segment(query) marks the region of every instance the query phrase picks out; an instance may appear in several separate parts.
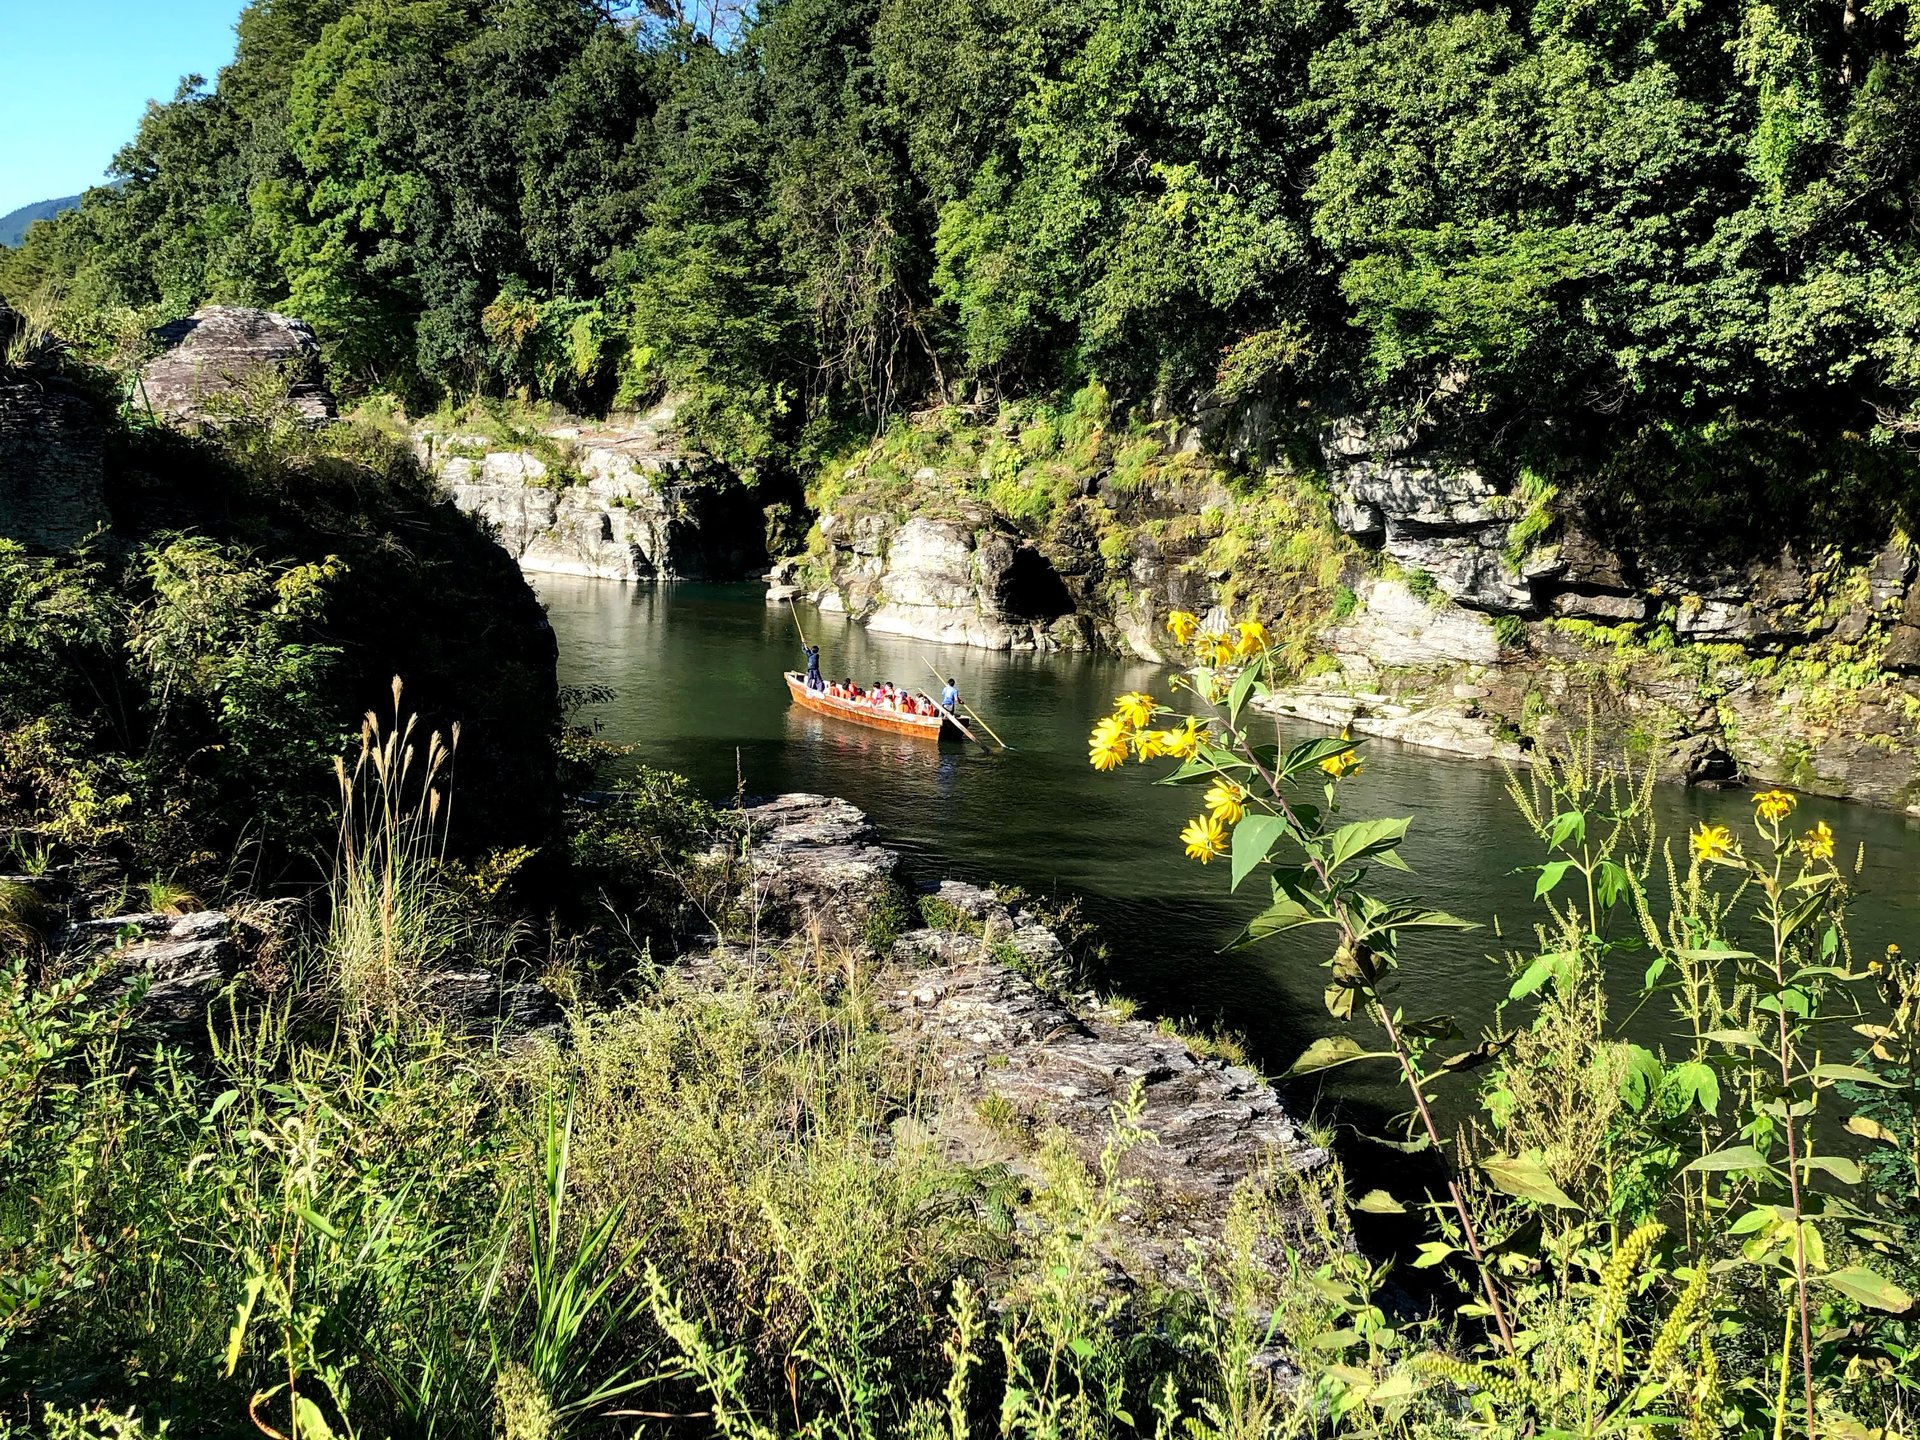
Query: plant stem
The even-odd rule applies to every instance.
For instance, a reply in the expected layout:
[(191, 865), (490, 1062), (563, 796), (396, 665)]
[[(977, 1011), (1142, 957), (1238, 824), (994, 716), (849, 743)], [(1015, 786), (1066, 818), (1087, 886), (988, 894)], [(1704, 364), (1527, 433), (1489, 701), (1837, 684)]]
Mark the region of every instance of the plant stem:
[(1805, 1407), (1809, 1440), (1815, 1435), (1814, 1379), (1811, 1355), (1810, 1308), (1803, 1227), (1805, 1223), (1799, 1164), (1798, 1134), (1793, 1111), (1791, 1037), (1786, 1017), (1784, 959), (1776, 875), (1772, 896), (1773, 968), (1780, 1070), (1791, 1201), (1795, 1224), (1793, 1255)]
[[(1431, 1145), (1447, 1170), (1447, 1187), (1507, 1355), (1517, 1353), (1513, 1331), (1488, 1264), (1463, 1191), (1445, 1159), (1444, 1144), (1427, 1103), (1417, 1071), (1389, 1011), (1379, 995), (1378, 974), (1372, 963), (1372, 952), (1359, 937), (1346, 906), (1338, 894), (1324, 861), (1308, 847), (1303, 847), (1308, 863), (1330, 899), (1343, 944), (1349, 948), (1365, 976), (1369, 1000), (1398, 1062)], [(1280, 788), (1279, 781), (1247, 749), (1248, 757), (1267, 785), (1274, 800), (1296, 832), (1304, 837), (1306, 832)]]

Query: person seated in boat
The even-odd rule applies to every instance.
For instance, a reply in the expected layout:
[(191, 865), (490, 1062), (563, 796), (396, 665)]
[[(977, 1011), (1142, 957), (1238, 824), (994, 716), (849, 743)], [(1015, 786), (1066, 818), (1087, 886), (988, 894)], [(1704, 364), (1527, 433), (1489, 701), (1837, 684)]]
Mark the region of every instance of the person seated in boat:
[(806, 662), (805, 685), (808, 690), (815, 693), (823, 693), (827, 688), (820, 671), (820, 653), (818, 645), (802, 644)]
[(915, 697), (916, 713), (923, 716), (932, 716), (938, 713), (933, 700), (924, 692), (918, 692)]
[(946, 681), (942, 691), (940, 703), (947, 711), (955, 711), (959, 707), (960, 699), (955, 678), (949, 677)]

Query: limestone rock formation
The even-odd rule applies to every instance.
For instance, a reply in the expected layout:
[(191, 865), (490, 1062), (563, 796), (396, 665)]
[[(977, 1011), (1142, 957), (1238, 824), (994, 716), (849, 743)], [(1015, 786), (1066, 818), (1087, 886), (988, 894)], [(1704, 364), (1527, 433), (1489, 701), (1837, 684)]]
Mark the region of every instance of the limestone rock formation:
[(229, 414), (236, 397), (260, 386), (285, 386), (285, 401), (305, 420), (317, 423), (334, 418), (337, 408), (321, 374), (318, 343), (310, 326), (303, 321), (268, 311), (246, 307), (208, 306), (156, 330), (153, 338), (164, 348), (142, 371), (143, 394), (157, 416), (179, 423), (218, 423)]
[(860, 615), (875, 632), (996, 649), (1053, 649), (1061, 644), (1054, 623), (1073, 614), (1073, 599), (1047, 558), (981, 506), (962, 506), (956, 514), (901, 519), (882, 512), (827, 513), (819, 524), (831, 547), (831, 586), (818, 598), (822, 608)]
[(1380, 430), (1374, 422), (1358, 416), (1342, 419), (1322, 437), (1321, 446), (1333, 484), (1335, 525), (1366, 543), (1377, 546), (1400, 565), (1431, 574), (1443, 592), (1463, 605), (1497, 613), (1536, 614), (1538, 605), (1531, 586), (1505, 553), (1511, 526), (1508, 497), (1471, 462), (1436, 451), (1426, 441), (1421, 423), (1409, 422), (1394, 430)]
[[(1072, 991), (1070, 962), (1058, 935), (1024, 908), (976, 887), (947, 880), (929, 892), (931, 924), (911, 924), (879, 956), (871, 989), (891, 1042), (930, 1063), (947, 1082), (932, 1093), (928, 1124), (935, 1139), (972, 1163), (999, 1163), (1033, 1174), (1036, 1148), (1015, 1137), (1059, 1131), (1091, 1165), (1111, 1134), (1113, 1110), (1140, 1089), (1141, 1122), (1153, 1138), (1129, 1154), (1123, 1172), (1141, 1187), (1117, 1223), (1117, 1241), (1105, 1258), (1124, 1278), (1183, 1288), (1192, 1286), (1190, 1245), (1208, 1250), (1220, 1244), (1235, 1189), (1281, 1170), (1310, 1170), (1326, 1163), (1270, 1085), (1243, 1067), (1203, 1057), (1147, 1021), (1127, 1019)], [(757, 931), (759, 944), (820, 932), (834, 944), (875, 945), (899, 922), (900, 862), (855, 807), (831, 797), (791, 794), (747, 807), (755, 894), (767, 896)], [(692, 963), (693, 971), (754, 962), (755, 952), (724, 946)], [(1012, 1125), (983, 1124), (979, 1101), (996, 1096)], [(1283, 1265), (1277, 1235), (1262, 1260)]]
[(494, 442), (480, 435), (417, 430), (415, 448), (461, 510), (488, 521), (500, 543), (526, 571), (627, 580), (736, 578), (764, 563), (764, 519), (749, 493), (725, 480), (699, 453), (683, 447), (673, 427), (673, 410), (665, 406), (646, 416), (616, 417), (601, 425), (556, 427), (539, 436), (538, 450)]

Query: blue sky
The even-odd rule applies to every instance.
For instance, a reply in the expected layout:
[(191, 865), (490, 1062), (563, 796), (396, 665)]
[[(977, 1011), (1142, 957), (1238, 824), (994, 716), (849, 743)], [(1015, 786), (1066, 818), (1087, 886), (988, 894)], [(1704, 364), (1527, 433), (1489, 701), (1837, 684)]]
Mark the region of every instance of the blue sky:
[(101, 180), (113, 153), (133, 135), (148, 99), (170, 100), (182, 75), (199, 72), (210, 80), (234, 53), (233, 27), (245, 0), (0, 0), (0, 215), (31, 202), (76, 193)]

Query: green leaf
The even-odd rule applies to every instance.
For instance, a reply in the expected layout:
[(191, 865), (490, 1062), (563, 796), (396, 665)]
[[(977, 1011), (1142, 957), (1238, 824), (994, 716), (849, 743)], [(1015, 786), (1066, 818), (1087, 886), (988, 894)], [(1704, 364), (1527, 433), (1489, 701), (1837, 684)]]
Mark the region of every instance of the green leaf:
[(1675, 1094), (1683, 1106), (1696, 1105), (1708, 1115), (1716, 1114), (1720, 1096), (1720, 1087), (1717, 1075), (1710, 1065), (1699, 1061), (1688, 1061), (1673, 1067), (1669, 1077), (1675, 1088)]
[(1629, 891), (1631, 884), (1631, 874), (1622, 866), (1610, 860), (1601, 862), (1596, 871), (1596, 895), (1600, 905), (1612, 907)]
[(1584, 845), (1586, 828), (1586, 816), (1578, 810), (1561, 813), (1555, 818), (1549, 841), (1550, 848), (1558, 848), (1572, 839)]
[(1227, 946), (1229, 950), (1241, 949), (1288, 930), (1311, 925), (1329, 925), (1335, 923), (1332, 917), (1311, 911), (1290, 896), (1280, 895), (1264, 910), (1254, 917), (1240, 935)]
[(1808, 1075), (1816, 1081), (1834, 1082), (1843, 1080), (1878, 1088), (1893, 1088), (1892, 1083), (1875, 1071), (1859, 1066), (1834, 1063), (1822, 1063), (1811, 1068)]
[(1572, 867), (1572, 860), (1558, 860), (1540, 866), (1540, 876), (1537, 882), (1533, 898), (1537, 901), (1550, 894), (1559, 884)]
[(1698, 1158), (1684, 1168), (1699, 1171), (1736, 1171), (1766, 1168), (1768, 1163), (1765, 1157), (1751, 1145), (1736, 1145)]
[(1237, 676), (1229, 692), (1228, 701), (1228, 712), (1237, 727), (1239, 714), (1251, 692), (1259, 680), (1260, 670), (1255, 666), (1248, 666)]
[(225, 1375), (231, 1377), (234, 1373), (242, 1351), (252, 1315), (264, 1288), (265, 1280), (262, 1275), (252, 1275), (246, 1282), (246, 1292), (244, 1300), (235, 1305), (236, 1319), (230, 1330), (225, 1361)]
[(1911, 1309), (1914, 1303), (1913, 1296), (1896, 1283), (1865, 1267), (1851, 1266), (1820, 1277), (1850, 1298), (1868, 1307), (1898, 1314)]
[(1410, 822), (1408, 818), (1383, 818), (1350, 823), (1335, 831), (1330, 840), (1329, 870), (1333, 871), (1354, 860), (1391, 849), (1403, 839)]
[(294, 1434), (297, 1440), (334, 1440), (335, 1433), (315, 1401), (305, 1394), (296, 1394), (293, 1398)]
[(218, 1116), (238, 1099), (240, 1092), (236, 1089), (227, 1089), (215, 1098), (203, 1118), (203, 1122), (209, 1122)]
[(1274, 846), (1288, 831), (1287, 821), (1282, 816), (1250, 812), (1234, 829), (1232, 843), (1231, 889), (1236, 889), (1249, 874), (1268, 858)]
[(297, 1206), (294, 1211), (311, 1227), (327, 1237), (336, 1241), (341, 1238), (341, 1233), (335, 1225), (325, 1217), (308, 1207)]
[(1528, 1156), (1512, 1157), (1496, 1156), (1480, 1160), (1480, 1169), (1496, 1187), (1504, 1193), (1541, 1204), (1573, 1209), (1580, 1208), (1552, 1179), (1538, 1160)]
[(1370, 1052), (1365, 1050), (1350, 1036), (1339, 1034), (1315, 1040), (1284, 1074), (1289, 1077), (1315, 1073), (1363, 1060), (1395, 1058), (1391, 1052)]
[(1382, 910), (1360, 929), (1362, 937), (1404, 930), (1429, 929), (1471, 930), (1480, 928), (1477, 923), (1462, 920), (1445, 912), (1408, 907), (1396, 907)]
[(1643, 1045), (1631, 1044), (1628, 1048), (1628, 1068), (1621, 1082), (1621, 1094), (1628, 1104), (1636, 1109), (1641, 1107), (1662, 1081), (1665, 1069), (1658, 1057)]
[(1411, 1262), (1413, 1268), (1430, 1268), (1445, 1262), (1449, 1257), (1456, 1253), (1455, 1247), (1439, 1242), (1423, 1242), (1418, 1247), (1417, 1257)]
[(1817, 1155), (1804, 1157), (1800, 1163), (1806, 1171), (1823, 1171), (1844, 1184), (1855, 1185), (1860, 1184), (1863, 1177), (1859, 1165), (1846, 1157)]
[(1406, 1214), (1406, 1207), (1400, 1202), (1384, 1190), (1377, 1188), (1368, 1192), (1355, 1202), (1353, 1208), (1370, 1214)]
[(1509, 991), (1509, 999), (1521, 999), (1538, 991), (1548, 980), (1564, 970), (1566, 963), (1573, 957), (1565, 952), (1553, 952), (1536, 957), (1513, 983)]
[(1186, 760), (1173, 772), (1158, 779), (1153, 783), (1164, 785), (1190, 784), (1214, 778), (1219, 771), (1229, 769), (1250, 771), (1253, 767), (1244, 762), (1218, 761), (1201, 756), (1197, 756)]
[(1354, 738), (1323, 737), (1296, 745), (1288, 751), (1278, 770), (1279, 779), (1290, 778), (1301, 771), (1316, 767), (1321, 761), (1360, 747), (1362, 740)]

